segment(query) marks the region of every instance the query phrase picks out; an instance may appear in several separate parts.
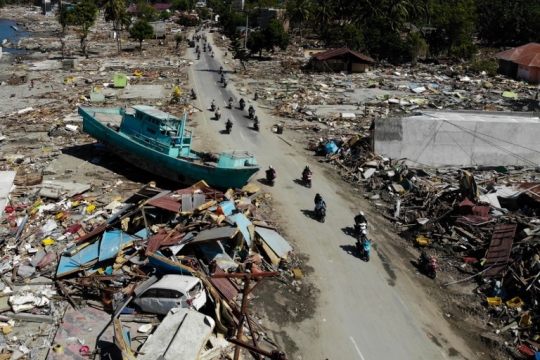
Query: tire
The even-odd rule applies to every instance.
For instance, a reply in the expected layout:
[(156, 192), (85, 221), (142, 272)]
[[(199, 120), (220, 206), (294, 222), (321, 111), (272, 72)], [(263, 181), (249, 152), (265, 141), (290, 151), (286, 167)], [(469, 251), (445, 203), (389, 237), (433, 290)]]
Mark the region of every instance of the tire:
[(367, 252), (365, 255), (365, 261), (368, 262), (370, 261), (370, 256)]
[(434, 271), (430, 271), (428, 275), (431, 279), (435, 279), (436, 277), (436, 272)]
[(321, 218), (321, 223), (324, 223), (325, 221), (325, 216), (324, 214)]

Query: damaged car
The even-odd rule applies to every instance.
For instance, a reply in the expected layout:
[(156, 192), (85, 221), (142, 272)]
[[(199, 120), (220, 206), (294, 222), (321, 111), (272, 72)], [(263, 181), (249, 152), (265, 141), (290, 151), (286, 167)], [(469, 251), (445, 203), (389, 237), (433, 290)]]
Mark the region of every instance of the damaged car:
[(202, 281), (196, 277), (184, 275), (166, 275), (159, 279), (154, 275), (134, 290), (135, 299), (132, 302), (131, 306), (135, 308), (137, 312), (152, 313), (166, 315), (172, 308), (193, 308), (197, 310), (201, 309), (206, 303), (207, 297)]

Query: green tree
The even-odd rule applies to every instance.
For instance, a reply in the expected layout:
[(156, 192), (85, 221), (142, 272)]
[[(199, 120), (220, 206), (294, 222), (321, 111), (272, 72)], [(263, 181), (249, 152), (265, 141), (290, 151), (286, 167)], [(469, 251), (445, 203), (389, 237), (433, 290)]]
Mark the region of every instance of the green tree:
[(311, 19), (312, 9), (312, 3), (308, 0), (292, 0), (287, 3), (287, 12), (288, 16), (293, 23), (298, 23), (300, 32), (300, 41), (302, 41), (302, 35), (303, 25)]
[(520, 45), (530, 42), (538, 41), (540, 30), (540, 0), (525, 1), (521, 0), (510, 1), (498, 0), (476, 0), (476, 23), (479, 37), (487, 42), (491, 45)]
[(341, 35), (343, 44), (348, 48), (354, 50), (359, 50), (363, 49), (364, 45), (364, 40), (362, 31), (355, 26), (351, 24), (345, 24), (341, 30)]
[(138, 41), (140, 45), (140, 50), (142, 53), (142, 44), (143, 40), (153, 38), (154, 36), (154, 30), (147, 20), (140, 20), (134, 24), (130, 31), (130, 36)]
[(191, 11), (190, 4), (191, 3), (187, 0), (173, 0), (171, 5), (171, 9), (175, 11)]
[(268, 25), (263, 31), (264, 42), (263, 40), (264, 48), (268, 51), (273, 52), (275, 47), (278, 47), (283, 50), (287, 50), (286, 49), (290, 43), (290, 39), (289, 35), (285, 32), (283, 24), (280, 20), (275, 18), (270, 21)]
[[(240, 41), (240, 39), (237, 34), (233, 34), (233, 36), (231, 39), (231, 43), (229, 47), (229, 51), (231, 51), (233, 58), (239, 60), (244, 69), (245, 71), (246, 69), (246, 63), (247, 63), (249, 59), (249, 55), (247, 51), (243, 46)], [(249, 42), (249, 37), (248, 40)]]
[[(431, 11), (433, 15), (432, 26), (436, 28), (444, 35), (440, 37), (444, 42), (447, 55), (469, 58), (474, 54), (475, 48), (472, 42), (472, 38), (475, 28), (475, 0), (448, 0), (440, 2), (433, 0), (431, 4)], [(430, 42), (430, 49), (432, 44)]]
[(171, 15), (169, 11), (165, 10), (159, 12), (159, 19), (162, 20), (166, 20), (170, 19)]
[(139, 1), (136, 5), (137, 10), (136, 13), (136, 17), (141, 20), (145, 20), (148, 22), (156, 21), (158, 18), (159, 14), (157, 10), (155, 9), (150, 5), (142, 1)]
[(198, 11), (198, 12), (200, 19), (205, 20), (206, 20), (210, 19), (211, 15), (210, 10), (207, 8), (203, 8)]
[(317, 22), (316, 28), (319, 34), (324, 38), (328, 33), (331, 28), (331, 24), (334, 19), (336, 14), (334, 5), (332, 0), (317, 0), (317, 4), (315, 9), (316, 19), (316, 24)]
[(113, 27), (116, 31), (117, 37), (116, 35), (117, 43), (117, 49), (120, 54), (121, 50), (121, 24), (122, 18), (125, 12), (126, 5), (124, 0), (107, 0), (103, 6), (104, 18), (106, 22), (113, 22)]
[(90, 0), (82, 0), (74, 6), (70, 11), (72, 12), (73, 24), (79, 27), (81, 48), (83, 54), (88, 58), (87, 47), (87, 41), (89, 30), (94, 24), (97, 18), (98, 14), (98, 9), (94, 3)]
[(182, 35), (177, 35), (175, 38), (176, 45), (176, 49), (178, 49), (180, 44), (183, 40), (183, 39)]
[(264, 48), (264, 41), (265, 41), (263, 33), (260, 31), (255, 31), (251, 33), (250, 33), (248, 37), (247, 46), (251, 53), (252, 54), (258, 53), (260, 57), (261, 55), (262, 57), (262, 51)]
[(410, 51), (413, 65), (417, 65), (417, 60), (419, 56), (426, 56), (429, 47), (419, 31), (408, 34), (407, 42), (410, 47)]
[(56, 18), (59, 24), (61, 25), (62, 29), (62, 33), (65, 34), (65, 31), (68, 26), (73, 24), (73, 20), (72, 12), (68, 9), (67, 5), (63, 4), (60, 3), (56, 13)]

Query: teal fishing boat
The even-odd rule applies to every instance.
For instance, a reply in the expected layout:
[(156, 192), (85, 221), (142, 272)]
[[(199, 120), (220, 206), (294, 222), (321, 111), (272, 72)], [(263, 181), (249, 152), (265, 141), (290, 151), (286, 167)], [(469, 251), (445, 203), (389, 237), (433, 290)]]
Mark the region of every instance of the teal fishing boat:
[(143, 105), (138, 105), (128, 109), (120, 108), (99, 108), (79, 107), (78, 112), (83, 118), (83, 131), (105, 144), (111, 151), (135, 166), (165, 178), (189, 185), (203, 179), (210, 186), (221, 188), (242, 188), (260, 169), (253, 154), (243, 151), (230, 151), (219, 154), (201, 153), (196, 152), (191, 149), (193, 134), (191, 130), (185, 129), (186, 115), (181, 118), (177, 118), (156, 108)]

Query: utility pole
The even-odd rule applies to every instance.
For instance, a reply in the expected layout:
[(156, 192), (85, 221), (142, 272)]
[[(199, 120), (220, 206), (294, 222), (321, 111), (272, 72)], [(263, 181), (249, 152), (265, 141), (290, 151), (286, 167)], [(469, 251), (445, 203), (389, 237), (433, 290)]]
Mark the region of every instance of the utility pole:
[(247, 49), (248, 32), (248, 21), (249, 17), (247, 14), (246, 19), (246, 27), (245, 32), (246, 30), (245, 41), (245, 49)]

